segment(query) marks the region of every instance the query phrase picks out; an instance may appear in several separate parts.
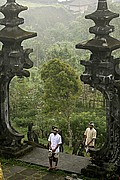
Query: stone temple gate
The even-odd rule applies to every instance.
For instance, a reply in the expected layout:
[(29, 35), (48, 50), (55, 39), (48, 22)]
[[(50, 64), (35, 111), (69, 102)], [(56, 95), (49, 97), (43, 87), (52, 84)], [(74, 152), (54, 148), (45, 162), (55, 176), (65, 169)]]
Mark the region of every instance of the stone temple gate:
[(108, 10), (107, 1), (105, 0), (98, 0), (97, 10), (91, 14), (85, 16), (86, 19), (91, 19), (94, 21), (95, 25), (89, 29), (89, 32), (95, 34), (94, 38), (84, 43), (78, 44), (77, 43), (76, 48), (81, 49), (86, 49), (91, 51), (90, 61), (81, 60), (81, 64), (85, 66), (85, 70), (81, 78), (81, 79), (85, 84), (89, 84), (91, 87), (95, 88), (101, 92), (104, 96), (106, 100), (106, 141), (103, 147), (93, 155), (94, 157), (94, 163), (98, 165), (103, 165), (103, 162), (114, 163), (120, 172), (120, 58), (115, 58), (111, 55), (114, 50), (120, 48), (120, 41), (108, 35), (114, 31), (114, 26), (109, 24), (112, 19), (118, 17), (119, 15)]
[(22, 144), (21, 141), (24, 136), (24, 135), (18, 133), (11, 125), (9, 115), (9, 85), (11, 80), (14, 76), (18, 76), (20, 77), (24, 76), (28, 77), (30, 75), (29, 71), (25, 70), (30, 68), (33, 66), (33, 62), (29, 59), (29, 55), (32, 51), (32, 49), (24, 49), (21, 45), (22, 41), (29, 38), (35, 37), (37, 34), (32, 32), (28, 32), (21, 29), (19, 26), (20, 25), (24, 23), (24, 19), (23, 18), (19, 18), (18, 15), (21, 11), (27, 10), (27, 7), (22, 6), (16, 3), (15, 0), (7, 0), (6, 4), (0, 7), (0, 12), (3, 13), (4, 17), (3, 19), (0, 19), (0, 24), (5, 26), (0, 32), (0, 40), (2, 43), (2, 49), (0, 52), (0, 153), (1, 155), (13, 157), (11, 156), (16, 156), (23, 153), (29, 149), (28, 145), (26, 144)]
[[(81, 64), (85, 66), (85, 70), (81, 78), (83, 82), (100, 91), (105, 96), (106, 102), (106, 125), (107, 129), (106, 134), (106, 141), (103, 147), (99, 150), (93, 154), (94, 163), (97, 165), (102, 165), (105, 163), (113, 163), (117, 168), (120, 172), (120, 58), (115, 58), (112, 56), (112, 52), (120, 47), (120, 41), (108, 35), (114, 31), (114, 26), (109, 24), (112, 19), (118, 17), (119, 15), (108, 10), (107, 4), (107, 0), (98, 0), (98, 6), (96, 11), (86, 16), (87, 19), (91, 19), (94, 21), (95, 25), (89, 29), (90, 33), (96, 34), (94, 38), (84, 43), (78, 44), (77, 43), (76, 48), (81, 49), (86, 49), (91, 51), (90, 61), (81, 60)], [(3, 12), (4, 18), (0, 20), (1, 25), (5, 26), (0, 32), (0, 40), (3, 44), (0, 53), (0, 155), (14, 157), (26, 151), (30, 148), (27, 144), (22, 144), (21, 141), (24, 136), (18, 133), (11, 125), (9, 115), (9, 85), (11, 80), (15, 75), (20, 77), (24, 76), (29, 77), (29, 71), (25, 70), (32, 67), (33, 65), (32, 61), (29, 58), (29, 54), (33, 51), (30, 49), (23, 49), (21, 43), (25, 40), (29, 38), (35, 37), (37, 34), (33, 32), (28, 32), (23, 30), (18, 26), (24, 23), (24, 19), (17, 16), (22, 11), (27, 10), (27, 7), (24, 7), (16, 3), (15, 0), (7, 0), (6, 4), (0, 7), (0, 12)]]

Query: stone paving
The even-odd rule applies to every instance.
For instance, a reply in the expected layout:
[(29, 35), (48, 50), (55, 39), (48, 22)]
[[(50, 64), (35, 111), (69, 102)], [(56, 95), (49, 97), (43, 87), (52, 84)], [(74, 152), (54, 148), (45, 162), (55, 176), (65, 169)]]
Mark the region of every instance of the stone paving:
[(3, 168), (4, 180), (63, 180), (65, 179), (65, 175), (59, 175), (61, 174), (57, 175), (57, 174), (53, 172), (49, 172), (40, 170), (33, 169), (29, 167), (30, 168), (26, 167), (20, 166), (5, 165), (7, 166), (3, 166)]
[[(62, 170), (73, 173), (81, 174), (81, 169), (85, 167), (89, 164), (90, 164), (90, 162), (89, 158), (80, 156), (73, 155), (64, 153), (60, 153), (60, 156), (58, 165), (58, 169), (61, 170)], [(41, 166), (45, 167), (49, 167), (48, 155), (48, 151), (47, 149), (39, 148), (35, 147), (37, 148), (32, 149), (34, 150), (30, 152), (24, 156), (18, 159), (21, 160), (19, 161), (30, 163)]]
[[(39, 148), (36, 147), (30, 152), (22, 157), (16, 160), (20, 162), (26, 163), (31, 166), (29, 166), (29, 169), (27, 166), (11, 165), (7, 165), (3, 166), (3, 170), (4, 178), (6, 180), (64, 180), (65, 178), (65, 174), (57, 175), (57, 171), (54, 170), (50, 172), (46, 170), (49, 166), (48, 156), (48, 151), (47, 149)], [(61, 172), (71, 173), (75, 173), (79, 175), (81, 174), (81, 169), (85, 167), (89, 164), (90, 164), (89, 158), (73, 155), (64, 153), (60, 153), (60, 157), (58, 165), (58, 170), (62, 170)], [(31, 167), (32, 165), (36, 165), (39, 167), (43, 168), (44, 170), (32, 168)]]

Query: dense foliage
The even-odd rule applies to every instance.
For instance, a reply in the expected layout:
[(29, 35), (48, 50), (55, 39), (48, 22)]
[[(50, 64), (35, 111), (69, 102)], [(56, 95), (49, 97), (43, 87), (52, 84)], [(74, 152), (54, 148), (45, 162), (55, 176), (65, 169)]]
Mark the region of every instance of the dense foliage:
[[(94, 11), (89, 8), (89, 12), (85, 12), (85, 14), (74, 14), (61, 5), (43, 5), (35, 7), (31, 7), (28, 12), (24, 12), (25, 21), (24, 28), (30, 31), (37, 31), (39, 37), (23, 42), (24, 47), (29, 47), (34, 49), (33, 55), (31, 53), (31, 58), (34, 63), (34, 67), (30, 71), (31, 75), (30, 78), (24, 78), (20, 79), (16, 77), (12, 80), (10, 87), (10, 115), (13, 126), (18, 127), (19, 131), (25, 130), (27, 134), (27, 127), (29, 122), (33, 122), (34, 125), (40, 139), (45, 139), (46, 141), (51, 129), (52, 125), (58, 126), (62, 131), (64, 138), (64, 144), (66, 145), (73, 146), (78, 140), (82, 140), (84, 131), (88, 124), (91, 120), (95, 122), (95, 127), (97, 130), (97, 137), (96, 146), (99, 147), (103, 146), (106, 131), (105, 110), (105, 101), (101, 93), (80, 82), (80, 76), (84, 70), (84, 67), (80, 65), (80, 60), (83, 59), (88, 60), (89, 58), (90, 52), (83, 50), (76, 50), (75, 45), (80, 42), (90, 39), (94, 36), (89, 33), (89, 27), (93, 26), (94, 23), (90, 20), (85, 20), (85, 15)], [(119, 18), (112, 21), (115, 26), (116, 31), (111, 35), (119, 39)], [(120, 12), (120, 3), (116, 4), (110, 4), (110, 8), (115, 12)], [(117, 51), (112, 53), (117, 57), (119, 56), (119, 52)]]
[(44, 82), (44, 97), (43, 95), (44, 101), (44, 105), (45, 113), (49, 113), (56, 117), (57, 115), (57, 119), (61, 117), (67, 122), (69, 135), (69, 146), (72, 147), (72, 134), (71, 125), (70, 116), (74, 110), (76, 105), (76, 99), (79, 98), (80, 94), (81, 90), (80, 92), (81, 87), (80, 84), (80, 80), (76, 74), (74, 70), (70, 65), (66, 64), (61, 61), (57, 59), (50, 60), (47, 64), (43, 65), (43, 68), (41, 72), (41, 77)]

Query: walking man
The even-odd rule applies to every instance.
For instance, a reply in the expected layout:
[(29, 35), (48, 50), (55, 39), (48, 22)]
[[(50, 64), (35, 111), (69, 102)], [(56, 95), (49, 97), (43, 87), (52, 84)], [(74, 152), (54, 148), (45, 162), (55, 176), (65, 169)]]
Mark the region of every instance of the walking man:
[(86, 151), (86, 155), (89, 151), (89, 150), (94, 148), (95, 146), (95, 141), (97, 132), (96, 131), (94, 127), (94, 123), (92, 121), (91, 123), (90, 121), (89, 126), (85, 131), (84, 136)]
[[(48, 155), (49, 159), (49, 170), (56, 169), (57, 167), (59, 155), (60, 150), (59, 149), (59, 148), (62, 143), (61, 137), (58, 133), (58, 129), (59, 128), (55, 127), (54, 126), (53, 131), (49, 136), (48, 140), (49, 146), (49, 151)], [(52, 163), (55, 162), (55, 165), (53, 169)]]

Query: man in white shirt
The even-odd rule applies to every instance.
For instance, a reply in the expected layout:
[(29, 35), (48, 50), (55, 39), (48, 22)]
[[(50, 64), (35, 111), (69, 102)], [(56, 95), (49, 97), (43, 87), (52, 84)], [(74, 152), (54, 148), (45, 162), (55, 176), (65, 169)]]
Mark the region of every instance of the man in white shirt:
[(95, 129), (94, 128), (94, 124), (95, 123), (91, 122), (90, 121), (89, 126), (85, 131), (84, 136), (85, 141), (86, 153), (90, 151), (89, 150), (90, 148), (94, 148), (95, 146), (95, 141), (97, 133)]
[(54, 169), (58, 168), (57, 167), (59, 155), (60, 149), (59, 151), (59, 147), (62, 143), (61, 137), (58, 133), (58, 129), (55, 127), (54, 126), (53, 131), (49, 136), (48, 140), (49, 144), (49, 151), (48, 155), (49, 159), (49, 163), (50, 167), (49, 165), (49, 170), (53, 169), (52, 165), (52, 161), (56, 162), (55, 163), (55, 165)]

